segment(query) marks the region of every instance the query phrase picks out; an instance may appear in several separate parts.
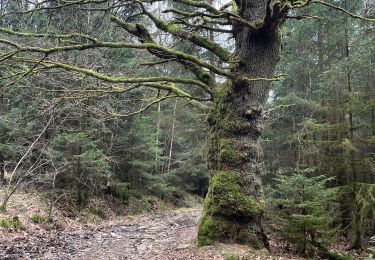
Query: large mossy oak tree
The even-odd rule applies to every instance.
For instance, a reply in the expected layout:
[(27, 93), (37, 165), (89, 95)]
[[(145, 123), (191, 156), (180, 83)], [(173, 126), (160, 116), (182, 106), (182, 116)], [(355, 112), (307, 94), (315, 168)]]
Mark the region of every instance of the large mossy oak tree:
[[(2, 87), (10, 87), (25, 76), (52, 71), (66, 71), (80, 73), (111, 84), (110, 87), (97, 88), (91, 92), (99, 95), (129, 92), (142, 87), (156, 89), (159, 94), (150, 100), (142, 111), (168, 98), (186, 98), (191, 104), (208, 112), (209, 133), (208, 150), (208, 166), (212, 176), (198, 232), (198, 245), (208, 245), (216, 242), (243, 243), (260, 248), (268, 245), (261, 226), (263, 207), (261, 193), (261, 182), (262, 150), (259, 141), (262, 131), (264, 118), (263, 105), (268, 98), (271, 82), (281, 78), (274, 75), (281, 48), (281, 27), (288, 18), (298, 19), (309, 18), (308, 15), (296, 15), (298, 9), (315, 4), (327, 6), (347, 13), (355, 18), (359, 17), (331, 4), (318, 0), (241, 0), (212, 4), (212, 1), (194, 0), (155, 1), (151, 0), (125, 1), (105, 0), (47, 1), (2, 1), (2, 7), (9, 5), (11, 11), (1, 14), (0, 43), (0, 53), (6, 81)], [(151, 60), (145, 65), (160, 67), (174, 63), (186, 68), (186, 75), (169, 75), (168, 70), (158, 69), (165, 74), (149, 77), (134, 77), (130, 75), (112, 75), (110, 69), (103, 68), (99, 71), (94, 67), (82, 67), (79, 62), (69, 58), (76, 51), (87, 51), (100, 48), (148, 50)], [(60, 12), (68, 12), (73, 8), (80, 8), (82, 15), (71, 18), (81, 22), (94, 21), (93, 30), (82, 31), (68, 31), (55, 16)], [(48, 22), (46, 27), (33, 27), (25, 32), (14, 27), (6, 26), (9, 19), (18, 19), (22, 16), (33, 17), (45, 17)], [(123, 29), (124, 37), (115, 36), (98, 39), (95, 31), (107, 29), (114, 30)], [(156, 35), (169, 35), (163, 42)], [(230, 45), (223, 43), (228, 37)], [(11, 70), (21, 70), (16, 73)], [(72, 88), (76, 92), (80, 90)]]

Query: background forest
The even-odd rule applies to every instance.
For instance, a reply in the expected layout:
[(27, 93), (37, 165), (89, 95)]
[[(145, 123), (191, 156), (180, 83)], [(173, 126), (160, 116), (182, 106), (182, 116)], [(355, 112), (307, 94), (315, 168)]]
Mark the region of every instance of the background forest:
[[(190, 205), (192, 200), (201, 201), (208, 191), (209, 175), (206, 164), (207, 144), (207, 114), (196, 108), (186, 99), (166, 95), (166, 91), (139, 87), (130, 93), (78, 73), (59, 70), (43, 71), (38, 73), (20, 64), (6, 62), (7, 47), (0, 44), (0, 173), (1, 209), (6, 210), (11, 196), (20, 191), (35, 190), (45, 195), (51, 203), (70, 201), (74, 214), (90, 206), (91, 200), (99, 198), (127, 206), (130, 201), (153, 197), (179, 207)], [(311, 17), (303, 20), (289, 19), (283, 31), (282, 57), (278, 67), (278, 74), (285, 74), (284, 79), (273, 83), (266, 109), (266, 128), (261, 141), (264, 149), (263, 183), (266, 208), (266, 222), (272, 231), (280, 235), (289, 247), (302, 254), (309, 254), (317, 248), (325, 248), (335, 241), (346, 240), (348, 247), (359, 249), (368, 244), (368, 238), (375, 236), (375, 94), (374, 87), (375, 37), (373, 24), (321, 6), (306, 7)], [(72, 39), (44, 38), (43, 33), (70, 33), (74, 31), (84, 35), (94, 35), (104, 39), (129, 38), (128, 33), (98, 15), (72, 7), (47, 11), (48, 15), (37, 13), (8, 16), (0, 20), (0, 34), (2, 39), (41, 46), (48, 46), (56, 41), (68, 41)], [(151, 61), (148, 53), (139, 50), (138, 49), (94, 49), (55, 54), (62, 60), (101, 72), (110, 72), (132, 77), (152, 77), (160, 74), (179, 75), (187, 72), (172, 64), (158, 63), (157, 59)], [(185, 52), (198, 54), (213, 64), (220, 63), (215, 58), (192, 45), (181, 42), (168, 35), (155, 32), (152, 36), (160, 42), (172, 43)], [(343, 7), (350, 12), (370, 17), (374, 16), (375, 4), (371, 1), (336, 0), (331, 2)], [(0, 1), (0, 15), (14, 11), (27, 9), (22, 1)], [(221, 32), (207, 32), (207, 36), (230, 46), (232, 41)], [(21, 37), (12, 31), (40, 33), (40, 37)], [(121, 15), (131, 16), (138, 10), (128, 10)], [(157, 5), (153, 12), (160, 12)], [(171, 1), (169, 5), (179, 5)], [(191, 92), (200, 91), (192, 88)]]

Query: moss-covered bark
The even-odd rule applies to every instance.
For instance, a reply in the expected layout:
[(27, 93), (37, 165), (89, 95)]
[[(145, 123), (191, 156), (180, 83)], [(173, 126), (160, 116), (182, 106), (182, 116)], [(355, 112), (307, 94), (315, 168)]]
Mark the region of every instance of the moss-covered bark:
[(216, 241), (227, 242), (238, 242), (247, 244), (251, 244), (256, 247), (262, 247), (263, 243), (258, 244), (258, 240), (264, 240), (260, 231), (259, 236), (253, 234), (253, 229), (260, 228), (249, 225), (241, 225), (251, 222), (255, 219), (260, 217), (262, 213), (262, 203), (253, 199), (243, 191), (243, 186), (240, 181), (241, 179), (240, 174), (234, 171), (223, 171), (216, 173), (212, 179), (211, 183), (205, 204), (206, 211), (202, 219), (199, 231), (198, 242), (200, 246), (211, 244)]
[(261, 113), (258, 120), (249, 120), (245, 113), (237, 113), (244, 109), (239, 102), (237, 93), (234, 92), (231, 83), (222, 85), (215, 98), (215, 107), (208, 118), (212, 130), (208, 145), (208, 164), (211, 171), (211, 180), (209, 190), (205, 200), (204, 211), (201, 221), (198, 234), (198, 245), (202, 246), (211, 244), (215, 242), (237, 243), (248, 244), (256, 248), (264, 247), (267, 243), (263, 234), (261, 224), (261, 218), (263, 211), (263, 205), (260, 192), (260, 162), (262, 151), (258, 141), (261, 125)]
[[(211, 244), (215, 242), (238, 243), (247, 244), (255, 248), (267, 247), (267, 242), (262, 230), (261, 222), (263, 211), (261, 188), (262, 149), (259, 140), (262, 132), (264, 119), (263, 105), (267, 100), (271, 82), (267, 80), (251, 81), (246, 78), (272, 78), (279, 58), (280, 42), (278, 28), (273, 25), (269, 27), (251, 28), (237, 24), (232, 24), (235, 32), (236, 50), (233, 59), (240, 62), (233, 64), (231, 70), (233, 78), (217, 88), (214, 94), (214, 107), (208, 117), (208, 121), (211, 127), (208, 149), (208, 164), (211, 174), (210, 188), (205, 201), (203, 214), (198, 232), (198, 245), (202, 246)], [(253, 21), (266, 16), (267, 1), (250, 1), (253, 5), (242, 7), (241, 11), (246, 20)]]

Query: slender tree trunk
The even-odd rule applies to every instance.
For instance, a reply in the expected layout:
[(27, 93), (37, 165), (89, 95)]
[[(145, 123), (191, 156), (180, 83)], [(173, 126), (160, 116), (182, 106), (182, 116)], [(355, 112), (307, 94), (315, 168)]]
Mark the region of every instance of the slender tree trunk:
[[(155, 142), (157, 147), (159, 147), (160, 143), (159, 145), (160, 126), (161, 120), (161, 104), (162, 103), (158, 102), (157, 107), (157, 111), (156, 134), (156, 140)], [(155, 156), (155, 165), (154, 174), (157, 174), (159, 170), (159, 153), (160, 152), (156, 151)], [(160, 90), (158, 90), (158, 98), (160, 95)]]
[(171, 136), (169, 148), (168, 163), (167, 168), (167, 172), (171, 171), (170, 170), (172, 159), (173, 148), (174, 140), (175, 129), (176, 119), (176, 117), (177, 101), (176, 99), (173, 108), (173, 117), (172, 121)]
[[(372, 87), (373, 71), (372, 67), (373, 63), (372, 64), (372, 59), (370, 59), (369, 70), (369, 80), (367, 83), (368, 89), (368, 93), (371, 93), (372, 91)], [(371, 110), (371, 127), (370, 125), (371, 131), (371, 135), (374, 136), (375, 134), (375, 107), (372, 107)], [(373, 212), (372, 216), (371, 226), (372, 234), (375, 234), (375, 212)], [(375, 183), (375, 178), (374, 174), (373, 174), (366, 175), (370, 178), (369, 179), (368, 183)]]
[(5, 168), (4, 170), (5, 164), (5, 159), (3, 155), (1, 153), (0, 156), (0, 188), (1, 186), (6, 184), (5, 181)]
[(375, 107), (372, 107), (371, 112), (371, 134), (374, 135), (375, 135)]
[[(4, 168), (5, 160), (4, 154), (1, 153), (1, 150), (0, 153), (0, 185), (1, 187), (4, 183), (5, 185), (5, 172)], [(0, 92), (0, 116), (3, 115), (3, 114), (5, 110), (3, 94), (4, 93)]]
[[(362, 247), (361, 236), (362, 238), (362, 231), (360, 217), (360, 211), (358, 203), (356, 199), (357, 187), (358, 178), (355, 160), (355, 152), (352, 148), (349, 153), (350, 170), (351, 194), (351, 200), (353, 204), (352, 216), (353, 220), (352, 219), (353, 224), (352, 226), (354, 233), (354, 238), (352, 248), (355, 249), (361, 249)], [(348, 28), (348, 23), (346, 18), (345, 21), (345, 53), (347, 61), (346, 75), (347, 87), (348, 94), (350, 100), (353, 96), (353, 90), (351, 82), (351, 76), (350, 59), (349, 61), (350, 56)], [(351, 144), (354, 145), (354, 130), (353, 113), (352, 108), (350, 102), (347, 117), (348, 115), (348, 121), (349, 139)]]
[[(86, 171), (83, 167), (83, 164), (81, 156), (84, 153), (83, 148), (81, 141), (78, 141), (74, 146), (74, 154), (76, 155), (75, 164), (75, 174), (79, 182), (77, 186), (77, 194), (78, 204), (80, 208), (84, 208), (87, 204), (89, 199), (88, 186), (86, 186), (92, 184), (88, 180), (88, 176)], [(79, 115), (77, 119), (77, 129), (83, 134), (85, 130), (87, 125), (87, 112), (81, 109)], [(81, 82), (81, 89), (85, 89), (84, 88), (85, 83), (83, 79)]]
[[(235, 78), (218, 87), (214, 100), (214, 107), (208, 118), (209, 123), (211, 128), (208, 147), (208, 165), (210, 172), (210, 184), (198, 233), (198, 245), (207, 245), (217, 242), (236, 242), (250, 245), (256, 248), (267, 246), (267, 241), (262, 229), (261, 222), (263, 211), (263, 203), (261, 193), (261, 184), (262, 150), (259, 139), (263, 130), (264, 118), (262, 105), (266, 102), (270, 88), (270, 81), (264, 80), (251, 81), (244, 79), (261, 77), (270, 78), (274, 77), (275, 68), (279, 59), (280, 41), (278, 30), (258, 29), (252, 29), (235, 23), (233, 27), (236, 44), (236, 50), (233, 58), (239, 62), (232, 66), (232, 72)], [(252, 21), (265, 18), (267, 1), (257, 0), (243, 6), (239, 12), (245, 19)]]
[[(371, 110), (371, 135), (375, 135), (375, 107), (372, 107)], [(372, 61), (370, 58), (370, 64), (369, 68), (370, 68), (369, 74), (369, 78), (370, 80), (368, 82), (369, 90), (370, 94), (372, 89), (372, 85), (371, 81), (373, 77), (372, 74)]]
[[(371, 135), (375, 135), (375, 107), (372, 107), (371, 110)], [(370, 58), (369, 74), (369, 78), (368, 85), (369, 93), (371, 93), (372, 89), (372, 78), (373, 80), (372, 66), (373, 64), (371, 59)]]

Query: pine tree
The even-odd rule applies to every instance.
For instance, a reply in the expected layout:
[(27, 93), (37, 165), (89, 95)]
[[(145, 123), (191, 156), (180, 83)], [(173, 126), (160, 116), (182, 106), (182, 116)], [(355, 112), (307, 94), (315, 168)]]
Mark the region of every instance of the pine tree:
[(273, 209), (273, 213), (272, 218), (277, 225), (280, 234), (299, 252), (303, 254), (310, 254), (315, 252), (317, 247), (328, 247), (336, 231), (332, 228), (332, 224), (335, 219), (335, 211), (337, 195), (337, 189), (327, 188), (327, 183), (333, 180), (324, 176), (312, 177), (307, 176), (312, 174), (306, 170), (304, 171), (299, 171), (289, 176), (282, 176), (276, 180), (277, 183), (271, 194), (270, 204)]

